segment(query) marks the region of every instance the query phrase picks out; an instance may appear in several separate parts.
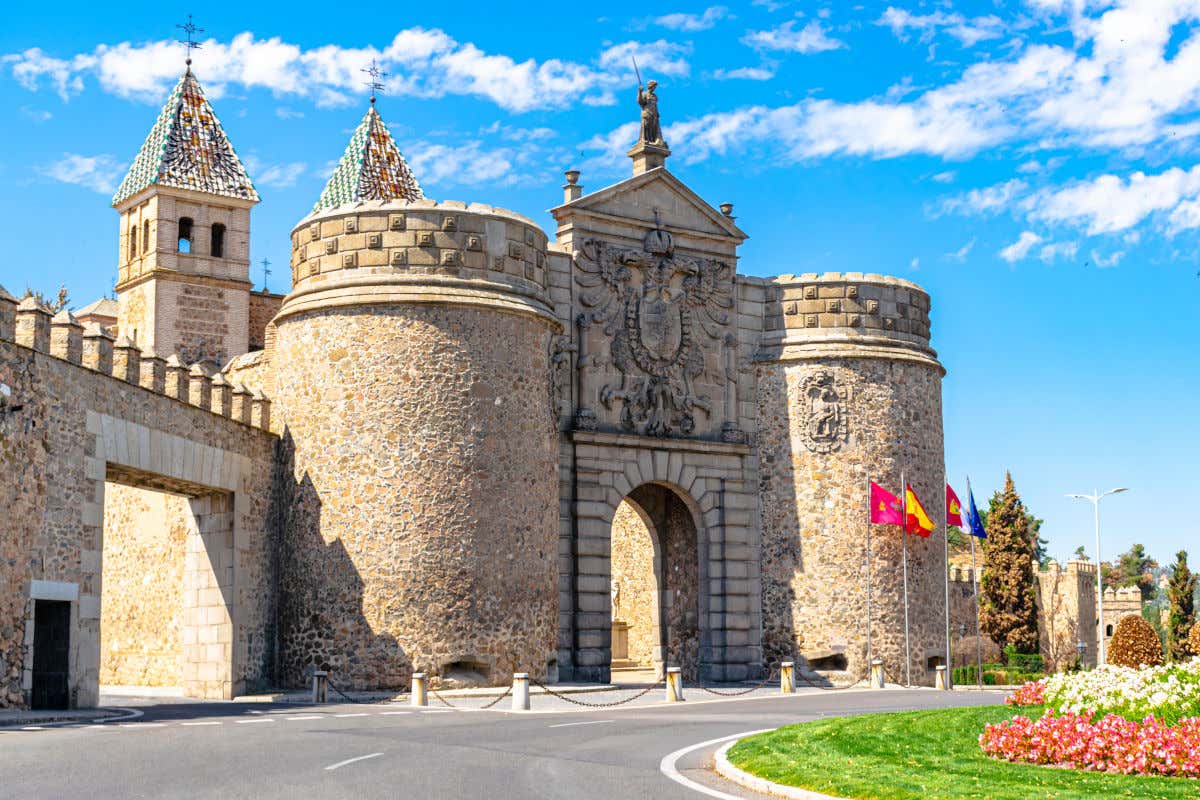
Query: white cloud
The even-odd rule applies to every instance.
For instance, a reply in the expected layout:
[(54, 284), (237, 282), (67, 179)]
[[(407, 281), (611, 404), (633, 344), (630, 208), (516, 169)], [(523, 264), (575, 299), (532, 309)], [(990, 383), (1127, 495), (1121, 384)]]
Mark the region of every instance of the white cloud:
[(273, 164), (265, 163), (252, 153), (244, 157), (244, 164), (249, 175), (254, 184), (259, 187), (266, 187), (283, 188), (295, 185), (296, 181), (308, 171), (308, 165), (304, 162), (296, 162)]
[(601, 67), (624, 77), (627, 84), (632, 70), (632, 59), (636, 58), (640, 69), (644, 70), (643, 77), (648, 80), (655, 73), (673, 76), (685, 76), (691, 71), (686, 56), (691, 50), (690, 45), (670, 42), (661, 39), (653, 42), (630, 41), (610, 46), (600, 53), (598, 62)]
[(1106, 174), (1087, 181), (1080, 181), (1061, 188), (1044, 190), (1027, 199), (1024, 204), (1030, 218), (1049, 223), (1064, 223), (1085, 226), (1089, 235), (1119, 232), (1134, 227), (1156, 212), (1169, 212), (1170, 227), (1175, 230), (1200, 226), (1200, 215), (1192, 218), (1195, 202), (1200, 193), (1200, 164), (1187, 171), (1174, 167), (1154, 175), (1134, 171), (1127, 179), (1113, 174)]
[(941, 30), (958, 40), (964, 47), (971, 47), (983, 40), (999, 38), (1004, 34), (1005, 26), (1001, 18), (991, 15), (967, 18), (960, 14), (937, 11), (927, 14), (914, 14), (904, 9), (888, 7), (876, 24), (889, 26), (898, 39), (906, 41), (913, 32), (923, 42), (929, 42)]
[(1041, 236), (1031, 231), (1024, 231), (1020, 235), (1017, 241), (1001, 250), (999, 256), (1010, 264), (1025, 258), (1033, 247), (1043, 241)]
[(87, 156), (65, 152), (59, 161), (34, 168), (37, 172), (54, 180), (83, 187), (104, 194), (112, 194), (123, 171), (123, 165), (109, 155)]
[(275, 114), (278, 118), (286, 120), (289, 119), (304, 118), (305, 114), (301, 112), (284, 106), (280, 106), (275, 109)]
[(946, 254), (948, 260), (959, 262), (964, 262), (971, 251), (977, 242), (977, 238), (973, 238), (956, 251)]
[(1016, 199), (1023, 195), (1028, 186), (1025, 181), (1018, 179), (1012, 179), (992, 186), (971, 190), (956, 196), (945, 198), (938, 203), (932, 215), (937, 216), (944, 214), (983, 215), (1006, 210), (1013, 206)]
[(919, 270), (919, 257), (913, 257), (911, 260), (909, 265), (911, 269), (915, 270)]
[(710, 29), (718, 22), (724, 19), (733, 18), (727, 7), (721, 6), (713, 6), (706, 9), (702, 14), (688, 13), (672, 13), (653, 18), (652, 23), (673, 30), (688, 32), (695, 32)]
[(32, 108), (27, 106), (21, 106), (20, 111), (21, 115), (37, 124), (43, 123), (51, 119), (53, 115), (51, 112), (41, 109)]
[(1050, 243), (1042, 246), (1039, 252), (1039, 258), (1045, 263), (1049, 264), (1060, 258), (1067, 260), (1073, 260), (1078, 252), (1078, 243), (1073, 241)]
[(1116, 266), (1122, 259), (1125, 255), (1125, 251), (1116, 251), (1106, 256), (1102, 255), (1094, 249), (1090, 251), (1091, 261), (1101, 268), (1108, 268)]
[(784, 51), (808, 54), (844, 48), (846, 44), (840, 40), (829, 36), (820, 22), (816, 20), (811, 21), (800, 30), (795, 30), (795, 19), (769, 30), (753, 31), (749, 32), (741, 39), (742, 43), (759, 50)]
[(716, 80), (747, 80), (764, 81), (772, 79), (775, 75), (775, 69), (764, 66), (758, 67), (743, 67), (732, 69), (718, 68), (711, 73), (711, 77)]
[(948, 184), (953, 182), (957, 175), (956, 171), (951, 170), (937, 173), (930, 177), (932, 180), (938, 183)]
[(547, 160), (539, 157), (540, 151), (535, 147), (507, 148), (486, 148), (482, 142), (472, 140), (454, 146), (420, 140), (407, 148), (408, 161), (424, 187), (517, 184), (537, 179), (536, 170)]

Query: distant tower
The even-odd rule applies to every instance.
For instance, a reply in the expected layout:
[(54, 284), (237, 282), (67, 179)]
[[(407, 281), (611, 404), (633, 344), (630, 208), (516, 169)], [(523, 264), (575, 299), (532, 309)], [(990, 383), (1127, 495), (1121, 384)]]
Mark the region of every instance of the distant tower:
[(118, 293), (118, 328), (144, 348), (150, 347), (164, 357), (177, 351), (186, 363), (205, 360), (220, 364), (248, 351), (249, 281), (249, 210), (261, 200), (189, 66), (175, 87), (111, 202), (120, 214), (120, 237)]

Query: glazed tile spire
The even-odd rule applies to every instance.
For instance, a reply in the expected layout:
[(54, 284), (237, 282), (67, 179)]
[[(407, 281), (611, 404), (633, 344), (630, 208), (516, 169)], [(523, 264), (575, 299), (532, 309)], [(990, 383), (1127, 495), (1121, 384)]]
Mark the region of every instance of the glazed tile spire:
[(393, 140), (372, 101), (371, 105), (352, 137), (349, 144), (314, 207), (314, 211), (331, 208), (345, 203), (363, 200), (418, 200), (424, 197), (417, 179)]
[(152, 185), (180, 188), (257, 202), (260, 198), (202, 89), (189, 67), (176, 85), (112, 200), (114, 206)]

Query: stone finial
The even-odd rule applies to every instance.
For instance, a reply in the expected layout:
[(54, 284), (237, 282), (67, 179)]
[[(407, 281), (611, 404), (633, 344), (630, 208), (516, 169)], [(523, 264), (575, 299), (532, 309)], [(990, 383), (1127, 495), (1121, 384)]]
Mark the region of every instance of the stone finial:
[(238, 383), (233, 385), (233, 390), (231, 400), (231, 418), (248, 425), (251, 423), (251, 404), (252, 396), (250, 390), (246, 388), (243, 384)]
[(188, 397), (189, 404), (206, 410), (210, 409), (211, 395), (211, 379), (198, 361), (190, 369), (188, 375), (189, 388)]
[(83, 326), (67, 309), (63, 309), (51, 319), (50, 351), (53, 356), (77, 365), (82, 364), (82, 342)]
[(139, 386), (162, 395), (165, 391), (165, 372), (166, 364), (165, 360), (159, 357), (151, 347), (141, 351), (139, 375)]
[(578, 182), (580, 175), (580, 170), (572, 169), (565, 172), (567, 184), (563, 186), (564, 192), (564, 203), (569, 203), (580, 198), (583, 192), (583, 188)]
[(725, 202), (720, 204), (719, 208), (723, 216), (733, 219), (732, 210), (733, 212), (733, 203)]
[(29, 296), (19, 302), (16, 309), (15, 320), (15, 339), (16, 343), (43, 353), (49, 353), (50, 345), (50, 326), (51, 312), (39, 303), (33, 296)]
[(82, 343), (82, 363), (84, 367), (107, 375), (111, 374), (113, 357), (113, 337), (98, 324), (93, 322), (88, 324), (83, 332)]
[(15, 315), (18, 301), (0, 285), (0, 341), (13, 341), (15, 334)]
[(189, 384), (187, 367), (182, 362), (178, 353), (174, 353), (165, 360), (164, 379), (164, 392), (167, 396), (188, 403), (189, 395)]
[(260, 390), (254, 390), (252, 396), (251, 420), (250, 424), (263, 430), (270, 430), (270, 409), (271, 403)]
[(212, 413), (227, 417), (231, 417), (232, 403), (232, 387), (224, 375), (219, 372), (212, 377), (211, 384), (210, 404), (209, 408)]
[(113, 346), (112, 376), (128, 383), (138, 385), (140, 377), (140, 366), (141, 352), (137, 345), (126, 335), (122, 334)]

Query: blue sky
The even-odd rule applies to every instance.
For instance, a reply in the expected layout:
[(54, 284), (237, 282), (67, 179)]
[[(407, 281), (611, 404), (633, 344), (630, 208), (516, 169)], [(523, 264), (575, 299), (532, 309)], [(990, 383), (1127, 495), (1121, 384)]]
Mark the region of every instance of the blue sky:
[[(729, 201), (750, 238), (742, 250), (741, 272), (756, 275), (826, 271), (879, 271), (917, 280), (933, 295), (934, 342), (948, 370), (944, 391), (948, 474), (957, 487), (969, 471), (981, 501), (1010, 470), (1060, 557), (1092, 541), (1090, 507), (1063, 494), (1124, 484), (1134, 491), (1104, 501), (1105, 553), (1142, 541), (1164, 563), (1185, 546), (1200, 563), (1198, 377), (1200, 178), (1200, 5), (1197, 0), (1049, 0), (852, 4), (767, 0), (719, 5), (607, 2), (592, 8), (528, 0), (522, 3), (422, 4), (402, 14), (348, 8), (341, 23), (325, 3), (206, 5), (194, 68), (264, 199), (252, 215), (252, 259), (275, 262), (270, 289), (285, 291), (290, 227), (309, 210), (366, 106), (360, 69), (374, 57), (391, 73), (378, 106), (430, 197), (489, 202), (525, 213), (552, 228), (546, 209), (561, 201), (562, 170), (577, 166), (589, 191), (627, 176), (637, 113), (630, 55), (658, 82), (673, 171), (714, 204)], [(115, 275), (118, 223), (108, 199), (183, 66), (175, 28), (190, 10), (171, 3), (83, 4), (68, 0), (43, 13), (34, 3), (10, 10), (0, 31), (0, 231), (5, 247), (0, 283), (16, 294), (29, 285), (51, 292), (65, 282), (79, 306), (110, 290)]]

